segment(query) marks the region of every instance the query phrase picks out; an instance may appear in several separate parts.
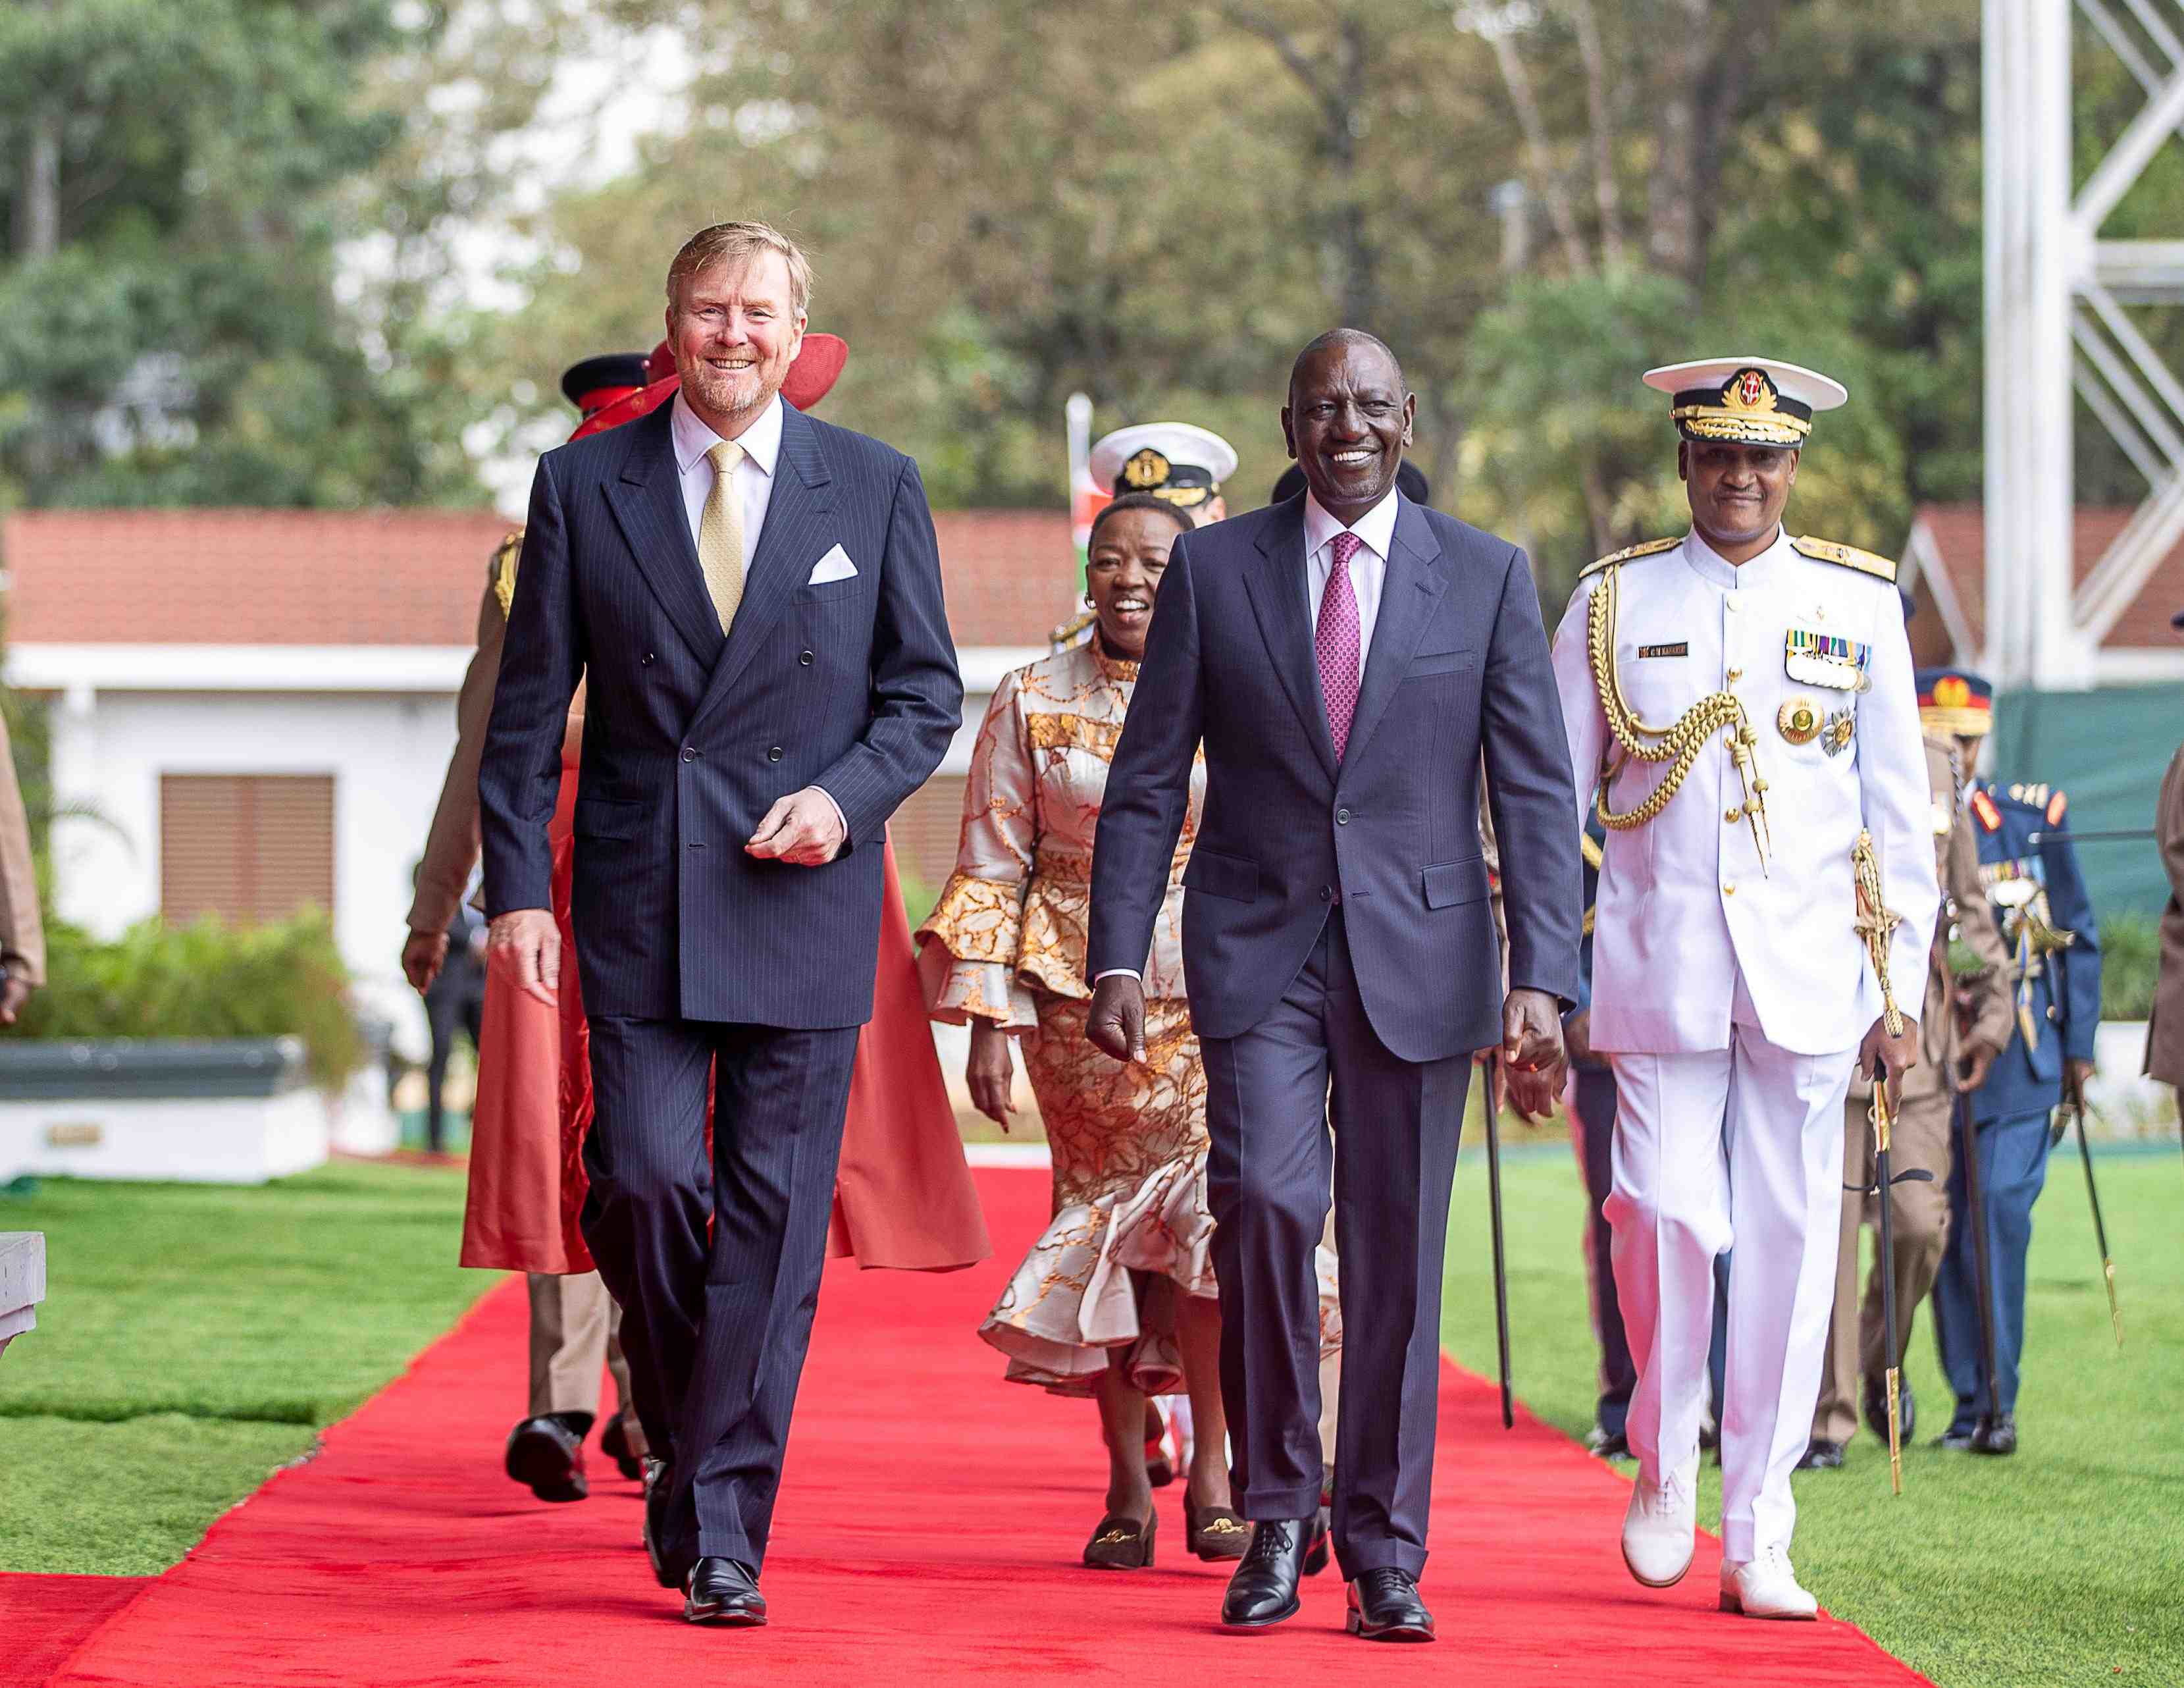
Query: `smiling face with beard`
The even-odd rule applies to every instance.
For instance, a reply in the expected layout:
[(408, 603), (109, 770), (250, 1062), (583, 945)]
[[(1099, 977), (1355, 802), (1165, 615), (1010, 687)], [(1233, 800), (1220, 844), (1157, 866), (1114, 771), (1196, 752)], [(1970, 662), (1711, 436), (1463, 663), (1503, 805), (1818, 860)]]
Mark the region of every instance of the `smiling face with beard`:
[(680, 377), (682, 397), (701, 420), (724, 438), (735, 438), (756, 419), (779, 391), (801, 344), (806, 318), (794, 309), (790, 268), (780, 253), (762, 249), (747, 257), (723, 259), (683, 278), (666, 313), (667, 335)]

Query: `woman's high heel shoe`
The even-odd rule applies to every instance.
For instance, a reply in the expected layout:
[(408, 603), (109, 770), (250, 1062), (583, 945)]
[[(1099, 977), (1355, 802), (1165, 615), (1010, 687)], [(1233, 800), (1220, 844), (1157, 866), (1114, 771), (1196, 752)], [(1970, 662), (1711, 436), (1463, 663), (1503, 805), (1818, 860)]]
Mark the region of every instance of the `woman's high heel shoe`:
[(1141, 1523), (1120, 1514), (1111, 1514), (1102, 1519), (1084, 1551), (1083, 1562), (1087, 1568), (1109, 1569), (1150, 1568), (1153, 1564), (1157, 1514)]
[(1213, 1563), (1239, 1561), (1244, 1557), (1251, 1539), (1251, 1527), (1228, 1507), (1209, 1507), (1201, 1509), (1185, 1495), (1184, 1502), (1189, 1550), (1202, 1560)]

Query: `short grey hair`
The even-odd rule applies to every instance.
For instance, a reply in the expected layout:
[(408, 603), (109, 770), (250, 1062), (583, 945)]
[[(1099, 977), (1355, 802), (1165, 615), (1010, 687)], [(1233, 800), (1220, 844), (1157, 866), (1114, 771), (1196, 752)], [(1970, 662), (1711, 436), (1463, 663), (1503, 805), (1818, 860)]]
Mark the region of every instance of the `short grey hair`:
[(666, 300), (671, 309), (679, 309), (680, 289), (683, 281), (721, 262), (744, 263), (765, 252), (775, 252), (783, 257), (789, 274), (792, 308), (798, 316), (806, 316), (812, 288), (812, 270), (808, 259), (793, 239), (766, 223), (753, 220), (724, 222), (702, 229), (688, 238), (671, 262), (666, 282)]

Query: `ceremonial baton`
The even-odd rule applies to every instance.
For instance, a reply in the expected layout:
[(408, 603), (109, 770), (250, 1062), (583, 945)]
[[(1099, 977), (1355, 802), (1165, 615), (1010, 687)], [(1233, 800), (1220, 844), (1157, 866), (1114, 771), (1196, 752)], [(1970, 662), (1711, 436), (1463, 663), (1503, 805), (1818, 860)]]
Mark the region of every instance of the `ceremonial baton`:
[(1499, 1362), (1501, 1414), (1505, 1429), (1513, 1429), (1513, 1408), (1509, 1326), (1505, 1257), (1498, 1117), (1490, 1087), (1487, 1100), (1485, 1129), (1489, 1169), (1492, 1252)]
[(1970, 1094), (1958, 1091), (1954, 1102), (1960, 1156), (1964, 1172), (1967, 1215), (1971, 1224), (1979, 1336), (1979, 1360), (1989, 1418), (1997, 1411), (1997, 1366), (1988, 1232)]
[(2068, 1105), (2075, 1117), (2076, 1133), (2101, 1258), (2114, 1339), (2119, 1350), (2123, 1345), (2114, 1262), (2110, 1255), (2085, 1125), (2085, 1108), (2081, 1101)]
[[(1886, 1056), (1876, 1052), (1871, 1114), (1879, 1206), (1879, 1270), (1881, 1280), (1884, 1321), (1885, 1382), (1892, 1492), (1902, 1493), (1901, 1431), (1901, 1373), (1894, 1271), (1891, 1139), (1892, 1123)], [(1889, 973), (1888, 945), (1898, 917), (1885, 907), (1876, 853), (1869, 832), (1861, 831), (1852, 854), (1858, 904), (1855, 925), (1864, 939), (1883, 997), (1883, 1027), (1891, 1038), (1901, 1036), (1907, 1024), (1894, 1000)]]

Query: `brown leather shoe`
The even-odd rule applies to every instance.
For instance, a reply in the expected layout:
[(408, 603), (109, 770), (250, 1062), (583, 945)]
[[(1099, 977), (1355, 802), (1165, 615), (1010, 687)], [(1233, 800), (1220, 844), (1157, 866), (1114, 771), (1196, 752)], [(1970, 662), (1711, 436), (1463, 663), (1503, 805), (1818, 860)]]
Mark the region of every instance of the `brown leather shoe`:
[(1088, 1568), (1115, 1570), (1150, 1568), (1153, 1565), (1157, 1514), (1141, 1524), (1122, 1514), (1110, 1514), (1101, 1520), (1084, 1551), (1083, 1562)]
[(1229, 1507), (1200, 1507), (1185, 1495), (1184, 1504), (1189, 1551), (1208, 1563), (1241, 1560), (1248, 1548), (1251, 1534), (1251, 1526)]

